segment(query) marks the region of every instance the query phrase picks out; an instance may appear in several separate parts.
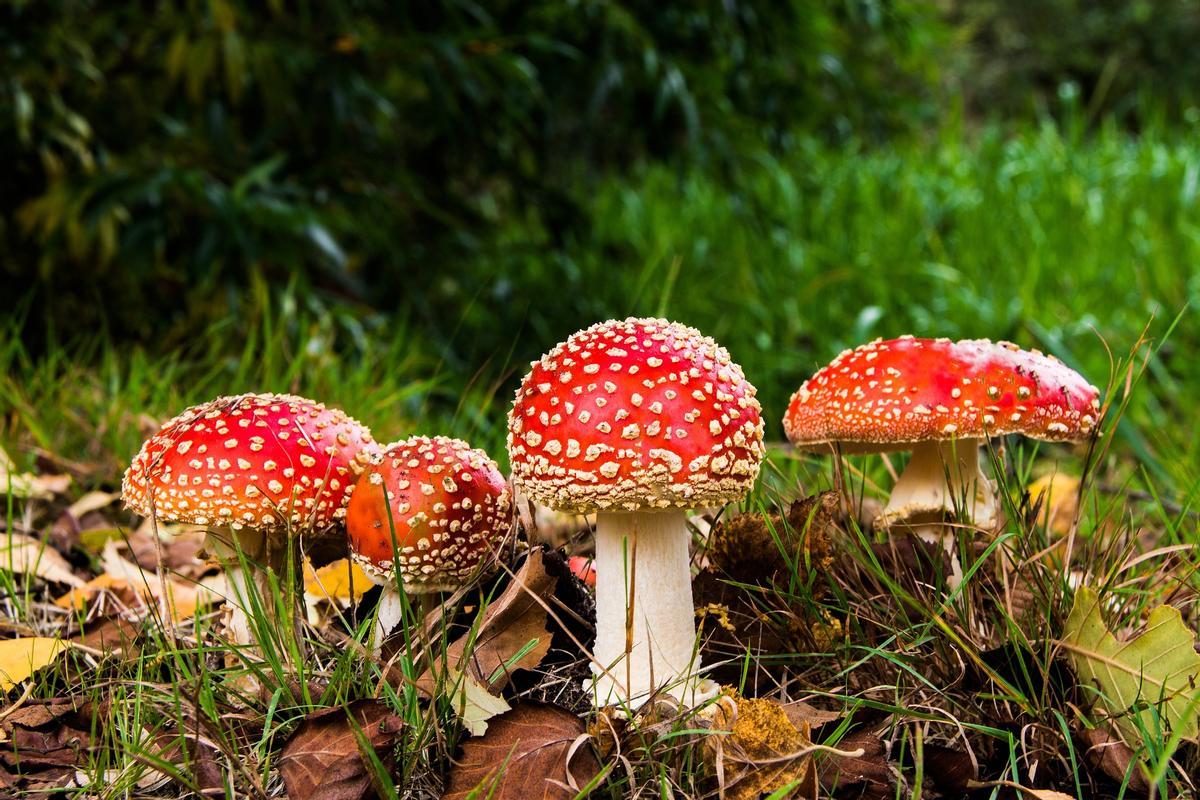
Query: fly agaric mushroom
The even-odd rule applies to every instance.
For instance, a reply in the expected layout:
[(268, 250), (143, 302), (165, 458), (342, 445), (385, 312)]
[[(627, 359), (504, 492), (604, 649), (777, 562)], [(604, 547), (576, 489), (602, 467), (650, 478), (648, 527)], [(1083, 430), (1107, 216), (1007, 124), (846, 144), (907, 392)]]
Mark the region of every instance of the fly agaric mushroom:
[(876, 525), (905, 524), (914, 527), (923, 540), (940, 544), (948, 550), (954, 572), (949, 581), (952, 588), (962, 580), (952, 534), (941, 524), (947, 512), (955, 508), (981, 528), (994, 528), (1000, 514), (992, 483), (979, 468), (979, 449), (987, 438), (1015, 433), (1047, 441), (1079, 441), (1096, 427), (1100, 407), (1098, 389), (1057, 359), (1037, 351), (1024, 351), (1012, 343), (975, 340), (924, 339), (908, 336), (886, 341), (878, 340), (844, 352), (808, 379), (792, 397), (783, 424), (790, 442), (803, 449), (863, 453), (911, 449), (912, 455)]
[(496, 567), (498, 552), (512, 529), (512, 507), (507, 484), (496, 463), (485, 452), (459, 440), (441, 436), (417, 436), (388, 445), (361, 477), (348, 506), (347, 529), (353, 559), (373, 581), (383, 587), (378, 616), (376, 647), (400, 619), (402, 607), (396, 585), (397, 572), (405, 592), (422, 597), (423, 607), (439, 592), (457, 589)]
[[(123, 477), (122, 494), (125, 505), (139, 514), (165, 522), (178, 522), (207, 526), (205, 549), (223, 568), (230, 591), (227, 630), (232, 642), (255, 652), (256, 637), (247, 612), (252, 596), (258, 595), (269, 628), (278, 629), (276, 607), (268, 591), (270, 570), (282, 581), (289, 578), (289, 538), (304, 528), (316, 534), (341, 523), (358, 474), (376, 447), (367, 428), (340, 411), (300, 397), (274, 394), (246, 394), (221, 398), (190, 408), (163, 425), (159, 432), (145, 442)], [(291, 580), (300, 580), (300, 568), (294, 563)], [(243, 570), (241, 552), (248, 568)]]
[(659, 319), (630, 319), (601, 323), (576, 333), (533, 364), (518, 391), (509, 416), (508, 448), (515, 486), (536, 501), (560, 511), (596, 513), (597, 630), (594, 699), (598, 707), (617, 702), (639, 705), (660, 688), (691, 705), (716, 692), (713, 683), (694, 678), (696, 631), (691, 589), (686, 509), (739, 501), (752, 488), (764, 454), (761, 413), (755, 390), (725, 350), (693, 328)]

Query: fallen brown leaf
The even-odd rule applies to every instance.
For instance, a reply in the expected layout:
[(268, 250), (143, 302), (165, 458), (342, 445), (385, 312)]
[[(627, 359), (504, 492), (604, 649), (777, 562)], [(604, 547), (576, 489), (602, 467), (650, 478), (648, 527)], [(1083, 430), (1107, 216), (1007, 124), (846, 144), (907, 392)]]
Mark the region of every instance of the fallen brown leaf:
[(366, 754), (361, 750), (355, 727), (359, 729), (382, 763), (387, 765), (392, 761), (390, 751), (398, 743), (404, 722), (380, 701), (367, 699), (353, 702), (348, 707), (327, 709), (310, 715), (303, 721), (285, 745), (278, 761), (288, 797), (294, 800), (361, 800), (372, 790), (374, 770)]
[(970, 781), (977, 779), (977, 769), (975, 763), (968, 754), (960, 750), (926, 742), (922, 749), (925, 771), (936, 788), (945, 794), (961, 794), (965, 792)]
[(0, 537), (0, 570), (24, 574), (33, 574), (46, 580), (75, 587), (83, 586), (84, 581), (72, 573), (70, 565), (61, 554), (46, 542), (23, 534), (10, 533)]
[(878, 736), (864, 731), (854, 731), (839, 739), (835, 746), (842, 751), (863, 751), (862, 756), (843, 756), (835, 754), (826, 754), (819, 758), (817, 766), (819, 779), (822, 790), (827, 793), (852, 788), (857, 790), (857, 796), (868, 798), (894, 797), (894, 780), (892, 772), (887, 763), (886, 746)]
[(7, 741), (0, 749), (0, 787), (12, 789), (14, 793), (43, 791), (67, 786), (75, 777), (77, 766), (82, 766), (89, 753), (92, 706), (87, 702), (65, 698), (57, 698), (43, 701), (32, 701), (10, 713), (0, 724), (0, 732)]
[(1135, 752), (1118, 737), (1114, 736), (1102, 728), (1097, 727), (1082, 731), (1080, 737), (1086, 746), (1085, 758), (1090, 765), (1117, 783), (1124, 783), (1128, 775), (1128, 789), (1141, 794), (1149, 794), (1150, 786), (1143, 766), (1137, 761)]
[(469, 797), (486, 797), (492, 800), (554, 800), (560, 798), (572, 798), (600, 772), (600, 766), (591, 749), (583, 721), (572, 713), (556, 706), (537, 703), (523, 703), (512, 710), (495, 718), (484, 736), (464, 741), (461, 757), (451, 769), (444, 800), (465, 800)]
[(71, 640), (90, 649), (109, 652), (118, 650), (129, 655), (131, 647), (137, 642), (139, 627), (118, 614), (85, 622), (79, 634)]
[[(511, 673), (518, 669), (532, 669), (542, 661), (550, 647), (551, 635), (546, 627), (547, 613), (542, 604), (548, 602), (555, 590), (558, 578), (547, 573), (543, 561), (543, 551), (534, 548), (504, 591), (485, 611), (472, 645), (470, 633), (465, 634), (446, 648), (445, 664), (453, 671), (470, 675), (494, 693), (499, 693), (508, 683)], [(437, 687), (436, 671), (426, 671), (417, 682), (429, 694)]]

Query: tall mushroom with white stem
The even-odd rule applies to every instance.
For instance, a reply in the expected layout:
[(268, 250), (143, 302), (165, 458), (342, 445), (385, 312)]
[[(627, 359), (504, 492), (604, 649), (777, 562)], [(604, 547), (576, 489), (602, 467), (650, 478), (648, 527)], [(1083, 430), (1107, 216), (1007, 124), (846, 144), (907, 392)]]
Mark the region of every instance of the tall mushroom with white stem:
[(341, 524), (358, 475), (377, 448), (368, 429), (340, 411), (298, 396), (273, 394), (247, 394), (221, 398), (190, 408), (163, 425), (159, 432), (146, 441), (123, 476), (122, 494), (125, 505), (141, 515), (163, 521), (207, 526), (205, 549), (223, 568), (231, 596), (227, 597), (227, 635), (251, 660), (262, 656), (248, 611), (257, 597), (269, 629), (295, 624), (296, 619), (279, 619), (269, 588), (272, 572), (280, 585), (301, 579), (298, 562), (288, 564), (288, 553), (298, 559), (299, 547), (288, 539), (300, 532), (318, 534)]
[(423, 612), (436, 602), (438, 593), (457, 589), (495, 570), (501, 550), (513, 528), (512, 507), (508, 486), (496, 463), (483, 451), (455, 438), (415, 436), (386, 446), (362, 475), (348, 507), (346, 523), (352, 557), (374, 582), (384, 587), (378, 611), (374, 646), (377, 653), (386, 635), (400, 622), (402, 606), (396, 580), (398, 575), (404, 592), (419, 599)]
[(508, 448), (514, 485), (537, 502), (568, 513), (596, 513), (597, 632), (593, 690), (597, 707), (618, 703), (638, 707), (658, 691), (666, 691), (690, 707), (716, 694), (716, 684), (699, 679), (686, 509), (737, 502), (753, 487), (764, 454), (761, 413), (755, 390), (723, 348), (693, 328), (664, 320), (634, 318), (601, 323), (574, 334), (535, 363), (522, 383), (509, 416)]
[(891, 340), (878, 340), (844, 352), (808, 379), (793, 396), (783, 422), (789, 440), (800, 449), (860, 453), (911, 450), (912, 455), (876, 525), (912, 529), (922, 540), (945, 547), (953, 569), (947, 584), (955, 589), (963, 578), (952, 527), (946, 524), (946, 516), (955, 511), (983, 530), (995, 528), (1001, 517), (993, 483), (981, 469), (979, 451), (988, 438), (1014, 433), (1049, 441), (1080, 441), (1095, 429), (1100, 409), (1098, 389), (1056, 358), (1037, 351), (1025, 351), (1010, 343), (975, 340), (924, 339), (907, 336)]

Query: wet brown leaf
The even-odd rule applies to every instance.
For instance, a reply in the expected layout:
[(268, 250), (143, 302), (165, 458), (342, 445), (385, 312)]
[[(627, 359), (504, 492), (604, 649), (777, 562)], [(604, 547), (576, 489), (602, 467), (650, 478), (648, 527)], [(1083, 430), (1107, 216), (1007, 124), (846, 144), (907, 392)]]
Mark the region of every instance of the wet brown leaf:
[(555, 706), (536, 703), (525, 703), (495, 718), (484, 736), (467, 740), (463, 745), (461, 756), (450, 771), (445, 800), (464, 800), (479, 788), (475, 796), (499, 800), (551, 800), (572, 797), (600, 772), (600, 767), (587, 740), (584, 722), (567, 710)]
[(844, 751), (863, 751), (862, 756), (841, 756), (833, 754), (824, 755), (818, 761), (818, 776), (823, 791), (827, 793), (855, 789), (853, 796), (872, 798), (894, 797), (893, 774), (887, 763), (886, 748), (882, 740), (876, 735), (863, 731), (857, 731), (848, 734), (836, 743), (836, 749)]
[(978, 778), (975, 764), (967, 753), (959, 750), (927, 742), (923, 744), (922, 755), (925, 770), (936, 787), (945, 794), (959, 794), (966, 792), (969, 782)]
[(312, 714), (303, 721), (284, 747), (278, 762), (288, 797), (294, 800), (360, 800), (372, 792), (374, 771), (366, 754), (361, 751), (355, 729), (356, 724), (380, 761), (387, 765), (392, 761), (390, 751), (399, 740), (404, 722), (382, 703), (375, 700), (359, 700), (350, 704), (348, 708), (332, 708)]

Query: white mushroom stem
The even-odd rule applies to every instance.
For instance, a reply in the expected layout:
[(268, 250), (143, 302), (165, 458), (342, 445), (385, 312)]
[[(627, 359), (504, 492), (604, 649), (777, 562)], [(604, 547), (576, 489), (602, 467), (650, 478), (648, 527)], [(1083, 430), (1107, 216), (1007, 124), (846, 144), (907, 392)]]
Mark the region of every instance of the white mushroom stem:
[(998, 507), (992, 482), (982, 471), (978, 456), (983, 441), (976, 439), (922, 442), (914, 445), (911, 458), (898, 480), (879, 519), (880, 524), (890, 526), (904, 525), (911, 528), (923, 541), (942, 546), (949, 556), (953, 573), (946, 578), (950, 588), (957, 588), (964, 576), (957, 552), (957, 540), (953, 527), (944, 524), (947, 512), (957, 511), (979, 527), (992, 528), (998, 519)]
[(597, 576), (597, 635), (594, 653), (597, 663), (593, 665), (596, 707), (626, 703), (635, 708), (645, 702), (654, 690), (663, 690), (690, 707), (715, 694), (715, 683), (700, 680), (695, 674), (700, 665), (696, 649), (695, 614), (692, 599), (687, 518), (682, 510), (601, 513), (597, 515), (595, 568)]
[[(285, 602), (283, 617), (271, 588), (270, 573), (274, 573), (278, 586), (286, 593), (288, 584), (288, 542), (285, 535), (249, 528), (235, 531), (229, 528), (214, 528), (207, 531), (205, 549), (224, 571), (227, 587), (226, 603), (227, 609), (226, 634), (232, 644), (240, 646), (242, 661), (262, 660), (262, 652), (251, 613), (261, 608), (262, 618), (259, 626), (271, 631), (281, 631), (287, 626), (296, 624), (295, 613), (288, 613), (290, 606)], [(293, 578), (299, 579), (298, 563)]]

